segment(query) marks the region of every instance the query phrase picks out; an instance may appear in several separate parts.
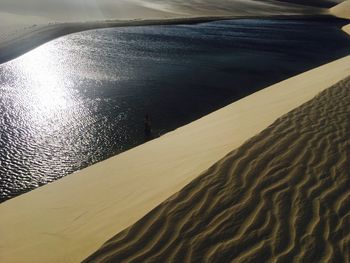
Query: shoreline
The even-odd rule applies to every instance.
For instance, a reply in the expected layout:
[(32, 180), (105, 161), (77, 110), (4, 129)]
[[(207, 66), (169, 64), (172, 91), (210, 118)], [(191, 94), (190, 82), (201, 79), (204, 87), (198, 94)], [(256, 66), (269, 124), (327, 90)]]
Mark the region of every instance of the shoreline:
[(266, 88), (148, 143), (135, 148), (62, 179), (0, 204), (0, 227), (2, 235), (0, 242), (0, 253), (4, 262), (26, 262), (30, 259), (36, 262), (75, 262), (83, 260), (98, 249), (105, 241), (134, 223), (165, 200), (180, 190), (228, 153), (272, 124), (276, 119), (315, 97), (319, 93), (350, 75), (350, 55), (338, 60), (301, 74)]
[(48, 42), (63, 36), (75, 33), (91, 30), (109, 28), (126, 27), (149, 26), (176, 25), (187, 25), (196, 24), (226, 20), (247, 19), (261, 19), (290, 20), (327, 19), (333, 19), (344, 20), (345, 24), (346, 19), (336, 17), (331, 14), (315, 14), (308, 15), (303, 14), (299, 15), (277, 15), (255, 16), (221, 16), (199, 17), (176, 18), (166, 19), (149, 19), (119, 20), (108, 21), (63, 23), (52, 24), (32, 27), (34, 29), (16, 38), (0, 43), (0, 64), (2, 64), (12, 60)]
[[(329, 13), (334, 16), (340, 18), (344, 19), (349, 22), (350, 18), (350, 0), (346, 0), (342, 2), (335, 6), (330, 9), (329, 8)], [(348, 25), (344, 25), (342, 28), (343, 31), (350, 36), (350, 24), (346, 24)]]

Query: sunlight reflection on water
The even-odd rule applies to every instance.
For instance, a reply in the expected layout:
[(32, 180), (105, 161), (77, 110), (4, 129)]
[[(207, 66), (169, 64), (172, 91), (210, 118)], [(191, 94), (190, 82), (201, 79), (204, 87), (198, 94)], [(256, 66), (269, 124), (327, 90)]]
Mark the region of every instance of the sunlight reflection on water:
[(28, 112), (28, 116), (38, 125), (47, 118), (51, 118), (59, 112), (65, 109), (67, 109), (74, 99), (77, 99), (69, 88), (73, 86), (73, 84), (69, 77), (69, 69), (67, 65), (67, 61), (69, 58), (66, 53), (60, 52), (60, 41), (55, 41), (38, 48), (27, 54), (16, 63), (10, 71), (15, 72), (18, 74), (14, 85), (23, 87), (25, 91), (24, 97), (22, 98)]
[[(40, 47), (11, 62), (2, 65), (0, 69), (1, 97), (2, 114), (0, 159), (2, 160), (0, 171), (5, 176), (1, 183), (1, 196), (7, 195), (8, 188), (31, 188), (57, 179), (57, 172), (63, 175), (81, 167), (82, 163), (92, 161), (84, 159), (85, 155), (79, 152), (83, 145), (89, 145), (95, 136), (91, 133), (83, 134), (81, 129), (82, 123), (89, 125), (96, 122), (88, 107), (89, 103), (81, 97), (80, 93), (75, 84), (76, 76), (72, 68), (72, 64), (77, 65), (83, 61), (67, 51), (67, 47), (74, 45), (74, 41), (68, 38), (55, 40)], [(69, 168), (64, 164), (69, 162)]]

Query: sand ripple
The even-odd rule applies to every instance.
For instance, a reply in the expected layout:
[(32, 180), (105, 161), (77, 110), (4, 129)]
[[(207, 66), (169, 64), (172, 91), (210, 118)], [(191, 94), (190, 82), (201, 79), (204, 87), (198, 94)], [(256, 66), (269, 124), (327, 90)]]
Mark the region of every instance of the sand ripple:
[(282, 117), (264, 131), (251, 139), (217, 163), (178, 193), (160, 205), (135, 224), (117, 235), (107, 242), (84, 262), (350, 262), (350, 119), (350, 77), (322, 93), (312, 100)]

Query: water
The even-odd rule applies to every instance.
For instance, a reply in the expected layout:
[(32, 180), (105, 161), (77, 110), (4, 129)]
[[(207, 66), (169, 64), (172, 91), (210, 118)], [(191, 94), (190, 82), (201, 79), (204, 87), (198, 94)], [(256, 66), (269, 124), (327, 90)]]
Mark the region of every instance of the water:
[(337, 20), (294, 21), (290, 20), (252, 20), (246, 19), (185, 26), (155, 26), (93, 30), (63, 37), (46, 44), (10, 62), (0, 65), (0, 197), (2, 201), (52, 181), (140, 144), (144, 142), (143, 121), (145, 112), (151, 114), (154, 134), (161, 134), (179, 127), (266, 86), (350, 53), (350, 38), (338, 29), (344, 22)]

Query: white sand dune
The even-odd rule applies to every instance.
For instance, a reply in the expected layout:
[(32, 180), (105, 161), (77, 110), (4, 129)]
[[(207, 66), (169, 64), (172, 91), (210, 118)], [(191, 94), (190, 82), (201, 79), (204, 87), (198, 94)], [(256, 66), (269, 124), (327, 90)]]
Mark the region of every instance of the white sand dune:
[[(272, 124), (276, 119), (311, 99), (320, 92), (350, 75), (350, 56), (349, 56), (277, 84), (258, 92), (160, 138), (138, 147), (51, 184), (0, 204), (0, 262), (78, 262), (94, 252), (107, 240), (120, 231), (133, 224), (165, 200), (177, 192), (225, 155)], [(240, 226), (237, 238), (260, 223), (261, 231), (253, 232), (253, 235), (263, 235), (274, 218), (261, 217), (257, 222), (255, 216), (266, 210), (269, 201), (276, 197), (273, 193), (280, 185), (289, 183), (287, 179), (276, 174), (276, 183), (271, 184), (266, 176), (256, 180), (245, 181), (249, 190), (265, 190), (260, 195), (263, 199), (254, 198), (260, 205), (256, 208), (256, 202), (245, 202), (242, 208), (242, 216), (247, 215), (247, 223), (235, 225)], [(336, 189), (333, 184), (346, 182), (335, 177), (337, 166), (326, 175), (322, 181), (307, 192), (313, 197), (318, 193), (322, 193), (322, 197), (330, 197)], [(301, 150), (285, 161), (285, 171), (289, 173), (307, 168), (303, 166), (288, 166), (288, 161), (295, 163), (305, 157), (310, 162), (335, 162), (336, 158), (332, 155), (329, 159)], [(295, 140), (298, 146), (312, 145), (316, 144), (320, 148), (332, 146), (332, 135), (327, 135), (318, 142), (304, 129), (300, 139), (295, 134), (288, 138), (289, 144)], [(298, 189), (303, 189), (313, 182), (304, 177), (295, 175), (293, 191), (279, 192), (279, 196), (283, 196), (282, 203), (298, 196)], [(329, 231), (327, 221), (318, 221), (316, 216), (307, 227), (314, 231), (323, 231), (324, 240), (328, 238)], [(335, 211), (343, 213), (347, 200), (347, 195), (336, 196)], [(319, 200), (314, 202), (315, 211), (327, 212), (326, 220), (334, 221), (333, 210), (326, 210)], [(287, 255), (293, 240), (280, 240), (277, 252)], [(258, 251), (270, 243), (254, 243), (249, 235), (245, 241)], [(226, 223), (220, 219), (226, 217), (227, 213), (220, 215), (214, 228), (207, 231), (220, 230)], [(283, 128), (276, 138), (283, 141), (283, 136), (292, 132), (294, 126)], [(199, 211), (213, 208), (218, 204), (214, 203), (197, 203)], [(317, 116), (309, 116), (305, 113), (300, 123), (304, 123), (310, 117), (319, 128), (323, 121), (317, 121)], [(240, 168), (242, 173), (237, 180), (245, 180), (246, 171), (250, 166), (241, 166), (245, 162), (243, 157)], [(282, 206), (278, 206), (275, 213), (295, 213), (298, 211), (284, 211)], [(300, 229), (296, 226), (289, 229), (290, 233), (298, 235)], [(311, 247), (313, 238), (306, 235), (305, 240)], [(256, 171), (267, 172), (266, 167), (260, 165)], [(297, 224), (295, 214), (291, 214), (292, 225)], [(325, 111), (322, 116), (333, 113), (325, 108), (317, 111)], [(242, 198), (249, 198), (249, 192), (242, 191)], [(338, 226), (339, 230), (348, 222), (344, 219)], [(191, 218), (186, 223), (196, 219), (196, 214), (188, 214)], [(346, 108), (339, 118), (343, 119), (348, 113)], [(220, 165), (208, 171), (216, 174)], [(292, 123), (298, 127), (298, 119), (291, 119)], [(284, 148), (278, 152), (282, 155), (290, 148)], [(324, 242), (329, 256), (331, 247)], [(159, 227), (159, 231), (164, 230), (161, 226), (152, 225), (153, 229)], [(336, 93), (336, 99), (341, 98), (343, 93)], [(256, 145), (260, 151), (265, 144)], [(183, 199), (193, 201), (191, 195)], [(251, 165), (262, 164), (252, 160)], [(343, 158), (339, 158), (339, 165), (343, 163)], [(255, 189), (252, 184), (261, 186)], [(241, 192), (237, 188), (236, 196)], [(210, 233), (205, 231), (203, 237)], [(217, 250), (222, 251), (225, 245)], [(343, 128), (338, 131), (343, 134)], [(211, 250), (214, 256), (216, 250)], [(244, 150), (250, 152), (249, 147)], [(221, 188), (217, 188), (216, 195)], [(329, 129), (334, 128), (332, 123)], [(312, 141), (308, 142), (310, 135)], [(347, 240), (336, 240), (343, 242)]]
[(84, 262), (108, 263), (113, 262), (247, 262), (350, 262), (350, 159), (350, 76), (296, 109), (281, 117), (266, 129), (223, 158), (182, 190), (164, 202), (131, 227), (118, 234)]

